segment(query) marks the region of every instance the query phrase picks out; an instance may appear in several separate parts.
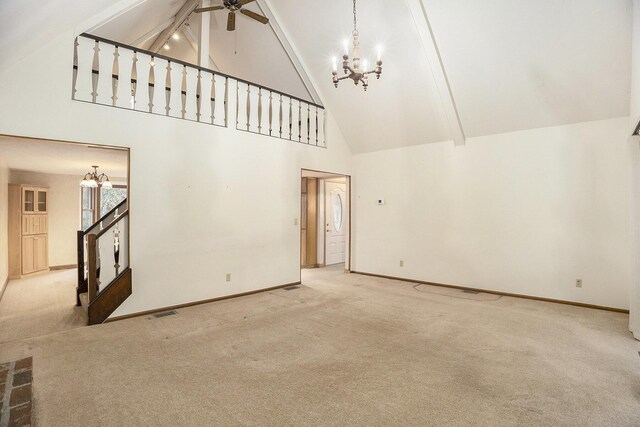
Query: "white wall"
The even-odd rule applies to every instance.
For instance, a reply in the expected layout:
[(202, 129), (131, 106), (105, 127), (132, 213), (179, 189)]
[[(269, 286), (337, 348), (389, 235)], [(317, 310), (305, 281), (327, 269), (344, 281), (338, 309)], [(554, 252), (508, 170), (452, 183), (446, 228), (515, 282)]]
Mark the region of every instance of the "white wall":
[[(456, 147), (450, 142), (390, 150), (354, 156), (354, 254), (353, 270), (413, 279), (628, 309), (630, 272), (629, 179), (627, 133), (629, 120), (625, 118), (510, 133), (469, 139), (466, 146)], [(583, 278), (583, 289), (575, 288), (576, 278)], [(374, 201), (384, 197), (386, 204), (378, 207)]]
[[(640, 340), (640, 137), (635, 136), (629, 139), (629, 155), (631, 172), (630, 183), (631, 212), (630, 217), (632, 236), (632, 246), (630, 256), (630, 260), (632, 268), (630, 292), (630, 329), (636, 338)], [(632, 61), (630, 108), (630, 123), (629, 134), (632, 133), (640, 120), (640, 0), (633, 0)]]
[(631, 60), (631, 83), (630, 106), (630, 127), (632, 132), (640, 120), (640, 0), (633, 0), (632, 33), (632, 40), (631, 51), (632, 55)]
[(9, 170), (4, 161), (4, 159), (0, 159), (0, 295), (2, 295), (4, 285), (8, 276), (8, 194)]
[[(327, 149), (309, 147), (301, 144), (176, 119), (78, 102), (70, 101), (73, 46), (73, 33), (69, 31), (52, 40), (0, 74), (0, 133), (131, 147), (130, 195), (131, 199), (131, 265), (133, 272), (133, 295), (113, 315), (118, 315), (249, 291), (299, 281), (299, 226), (293, 222), (300, 215), (300, 168), (349, 173), (351, 155), (333, 119), (329, 114), (327, 126)], [(225, 282), (225, 273), (232, 273), (232, 282)], [(228, 111), (236, 112), (231, 104)]]
[(58, 266), (77, 264), (76, 241), (76, 234), (79, 229), (80, 203), (79, 177), (74, 175), (45, 174), (35, 172), (16, 170), (10, 170), (10, 183), (17, 184), (31, 184), (49, 187), (48, 196), (48, 234), (49, 256), (49, 266)]

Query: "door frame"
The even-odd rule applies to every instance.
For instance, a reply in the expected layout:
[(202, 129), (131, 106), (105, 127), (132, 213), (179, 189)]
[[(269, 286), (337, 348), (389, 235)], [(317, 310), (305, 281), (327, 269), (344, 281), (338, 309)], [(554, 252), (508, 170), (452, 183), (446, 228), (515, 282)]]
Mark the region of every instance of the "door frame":
[[(352, 191), (352, 176), (344, 173), (324, 171), (306, 168), (301, 168), (299, 180), (298, 203), (298, 210), (302, 205), (302, 199), (301, 195), (302, 191), (302, 178), (305, 177), (304, 173), (307, 172), (344, 177), (346, 178), (346, 188), (348, 192), (348, 196), (347, 200), (349, 208), (347, 218), (349, 229), (346, 238), (348, 249), (345, 261), (348, 261), (348, 268), (345, 268), (345, 271), (350, 273), (352, 270), (352, 215), (353, 207), (352, 202), (353, 198)], [(326, 227), (323, 223), (324, 243), (324, 266), (326, 266)], [(301, 260), (301, 244), (298, 245), (298, 260)], [(299, 220), (299, 233), (302, 233), (302, 222)], [(326, 212), (326, 197), (324, 197), (324, 204), (322, 207)], [(300, 282), (302, 276), (300, 272)]]

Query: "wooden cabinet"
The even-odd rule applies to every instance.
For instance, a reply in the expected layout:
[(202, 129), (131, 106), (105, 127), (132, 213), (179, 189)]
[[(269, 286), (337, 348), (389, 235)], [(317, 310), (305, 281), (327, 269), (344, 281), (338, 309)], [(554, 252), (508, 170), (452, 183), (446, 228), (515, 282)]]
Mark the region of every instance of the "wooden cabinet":
[(29, 274), (48, 270), (48, 189), (44, 187), (29, 185), (9, 184), (9, 219), (8, 224), (9, 230), (9, 277), (14, 278), (19, 278)]
[(27, 236), (22, 238), (22, 249), (21, 253), (22, 263), (22, 275), (28, 274), (41, 271), (48, 269), (48, 252), (47, 248), (48, 244), (48, 239), (46, 235), (38, 235), (36, 236)]

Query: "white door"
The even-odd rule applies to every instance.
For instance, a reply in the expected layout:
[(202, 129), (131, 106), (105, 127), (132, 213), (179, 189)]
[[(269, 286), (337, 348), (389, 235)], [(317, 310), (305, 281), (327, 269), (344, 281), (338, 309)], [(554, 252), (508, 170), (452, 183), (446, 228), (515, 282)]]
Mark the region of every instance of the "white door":
[(325, 242), (326, 252), (325, 265), (331, 265), (345, 262), (345, 253), (347, 234), (348, 208), (346, 196), (346, 184), (327, 181), (325, 184), (325, 221), (326, 227)]

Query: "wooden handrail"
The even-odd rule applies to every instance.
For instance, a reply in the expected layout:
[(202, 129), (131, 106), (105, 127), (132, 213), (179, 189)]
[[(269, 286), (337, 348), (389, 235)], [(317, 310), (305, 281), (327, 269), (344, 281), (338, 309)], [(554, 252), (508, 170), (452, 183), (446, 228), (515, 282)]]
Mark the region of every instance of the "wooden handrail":
[(96, 236), (96, 238), (99, 238), (112, 228), (115, 224), (125, 217), (129, 215), (129, 210), (127, 209), (116, 217), (106, 226), (96, 234), (91, 234), (88, 236)]
[(91, 39), (98, 42), (102, 42), (127, 49), (149, 55), (149, 56), (163, 59), (167, 61), (202, 71), (208, 72), (222, 77), (235, 80), (239, 82), (243, 83), (285, 96), (298, 101), (320, 108), (324, 109), (323, 105), (297, 97), (269, 87), (254, 83), (244, 79), (230, 75), (204, 67), (195, 64), (191, 64), (183, 61), (146, 50), (138, 48), (115, 41), (90, 34), (86, 33), (82, 33), (80, 36)]
[(90, 231), (94, 228), (99, 225), (100, 221), (101, 222), (109, 216), (111, 215), (119, 208), (124, 204), (128, 202), (128, 198), (125, 198), (117, 205), (109, 211), (96, 221), (93, 225), (83, 232), (84, 235), (89, 234)]

